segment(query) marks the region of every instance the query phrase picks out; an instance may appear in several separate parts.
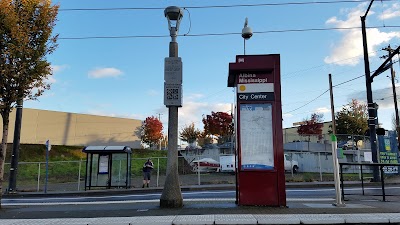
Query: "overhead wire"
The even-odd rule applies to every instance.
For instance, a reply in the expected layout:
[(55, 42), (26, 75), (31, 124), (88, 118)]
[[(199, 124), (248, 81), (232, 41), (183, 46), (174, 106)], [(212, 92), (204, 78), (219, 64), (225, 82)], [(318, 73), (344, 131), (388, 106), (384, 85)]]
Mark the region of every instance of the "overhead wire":
[[(98, 36), (76, 37), (62, 37), (62, 36), (57, 39), (61, 40), (78, 40), (101, 39), (120, 39), (143, 38), (166, 38), (171, 36), (169, 35), (123, 35), (119, 36)], [(293, 32), (302, 32), (321, 31), (342, 30), (361, 29), (361, 27), (333, 27), (331, 28), (315, 28), (293, 29), (276, 30), (260, 31), (255, 31), (252, 33), (257, 34), (280, 33)], [(241, 35), (241, 32), (228, 32), (224, 33), (215, 33), (193, 34), (189, 34), (177, 35), (183, 37), (192, 37), (215, 36), (220, 36), (237, 35)], [(370, 26), (366, 29), (377, 28), (400, 28), (400, 25), (392, 25), (390, 26)]]
[[(339, 0), (335, 1), (318, 1), (296, 2), (291, 2), (269, 3), (247, 4), (220, 5), (198, 6), (182, 6), (182, 8), (193, 9), (200, 9), (221, 8), (229, 8), (246, 7), (250, 7), (273, 6), (282, 6), (299, 5), (303, 5), (326, 4), (330, 4), (353, 3), (359, 3), (368, 2), (371, 0)], [(109, 11), (132, 10), (164, 10), (164, 7), (116, 7), (114, 8), (60, 8), (59, 10), (60, 12), (77, 11)], [(386, 2), (395, 1), (393, 0), (380, 0)]]
[[(292, 110), (287, 112), (284, 112), (284, 114), (290, 113), (302, 108), (317, 100), (318, 99), (329, 91), (329, 89), (326, 90), (315, 98), (309, 101), (303, 105)], [(335, 87), (345, 84), (363, 77), (365, 77), (365, 73), (364, 75), (361, 75), (346, 81), (340, 83), (335, 85), (332, 85), (332, 88)], [(376, 71), (371, 71), (371, 73), (373, 73)]]
[(303, 108), (304, 107), (313, 102), (322, 96), (330, 90), (328, 89), (321, 94), (315, 98), (311, 100), (305, 104), (297, 108), (294, 108), (296, 109), (283, 113), (285, 114), (293, 112), (298, 110), (299, 109)]

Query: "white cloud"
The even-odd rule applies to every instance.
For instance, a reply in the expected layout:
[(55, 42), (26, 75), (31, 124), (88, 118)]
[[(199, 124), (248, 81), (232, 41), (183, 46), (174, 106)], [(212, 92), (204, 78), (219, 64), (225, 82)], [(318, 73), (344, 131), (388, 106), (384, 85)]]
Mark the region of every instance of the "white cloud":
[(294, 116), (294, 115), (289, 113), (285, 113), (281, 116), (284, 118), (290, 118)]
[[(344, 65), (357, 65), (360, 61), (363, 54), (362, 38), (361, 29), (354, 29), (352, 30), (346, 30), (340, 31), (343, 35), (340, 41), (332, 46), (331, 54), (324, 59), (325, 63), (331, 64)], [(336, 27), (344, 28), (347, 27), (359, 27), (361, 22), (359, 17), (365, 15), (365, 3), (359, 5), (355, 8), (344, 11), (348, 13), (345, 20), (341, 20), (336, 17), (332, 17), (327, 20), (325, 24), (333, 25)], [(376, 28), (367, 29), (368, 51), (370, 52), (370, 56), (376, 56), (375, 49), (380, 45), (384, 43), (388, 43), (392, 39), (396, 37), (400, 37), (400, 32), (381, 32)], [(374, 13), (370, 10), (369, 15), (371, 15)], [(347, 59), (349, 60), (342, 60)]]
[(396, 17), (400, 17), (400, 4), (398, 3), (394, 3), (391, 7), (385, 10), (379, 17), (379, 19), (384, 20), (391, 19)]
[(202, 120), (203, 116), (210, 115), (212, 111), (217, 112), (226, 112), (230, 114), (231, 107), (231, 103), (215, 103), (197, 102), (191, 101), (189, 102), (184, 102), (183, 107), (179, 109), (179, 127), (181, 127), (194, 123), (196, 128), (203, 130), (203, 125)]
[[(380, 109), (394, 108), (394, 101), (392, 88), (390, 85), (390, 87), (379, 89), (373, 91), (373, 100), (378, 104)], [(348, 96), (348, 100), (355, 99), (365, 101), (366, 99), (366, 92), (364, 91), (360, 91), (358, 92), (354, 92)], [(400, 87), (396, 85), (396, 93), (400, 93)]]
[(68, 68), (70, 66), (66, 65), (51, 65), (51, 69), (53, 74), (48, 76), (47, 77), (44, 81), (45, 83), (50, 84), (56, 83), (55, 74), (60, 72)]
[(56, 78), (55, 80), (54, 75), (51, 75), (47, 76), (47, 77), (44, 82), (48, 84), (51, 84), (56, 83)]
[(113, 77), (117, 77), (123, 74), (124, 73), (120, 70), (115, 68), (97, 68), (88, 72), (88, 77), (91, 78), (100, 78)]
[(53, 73), (53, 74), (58, 73), (68, 68), (70, 66), (66, 65), (51, 65), (51, 66)]
[(317, 113), (327, 113), (331, 111), (330, 108), (325, 107), (322, 107), (318, 108), (314, 111)]

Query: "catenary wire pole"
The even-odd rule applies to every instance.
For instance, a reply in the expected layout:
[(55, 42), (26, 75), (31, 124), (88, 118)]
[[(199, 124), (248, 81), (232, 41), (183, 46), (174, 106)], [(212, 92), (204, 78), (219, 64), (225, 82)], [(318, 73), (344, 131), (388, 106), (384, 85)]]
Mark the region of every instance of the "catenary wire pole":
[[(370, 72), (369, 58), (368, 53), (367, 38), (365, 21), (374, 0), (371, 1), (364, 16), (361, 16), (362, 32), (363, 47), (364, 59), (365, 72), (366, 86), (367, 104), (368, 108), (368, 123), (370, 135), (370, 142), (371, 146), (372, 158), (373, 163), (378, 163), (377, 151), (376, 132), (376, 110), (375, 105), (373, 101), (372, 89), (371, 84), (372, 82)], [(373, 167), (373, 181), (379, 181), (379, 174), (378, 167)]]
[[(395, 115), (396, 129), (398, 141), (398, 146), (400, 146), (400, 123), (398, 111), (397, 96), (395, 84), (395, 72), (393, 68), (393, 62), (391, 58), (390, 61), (391, 77), (392, 89), (394, 101)], [(384, 48), (382, 49), (388, 51), (388, 55), (393, 52), (393, 49), (391, 49), (390, 45), (386, 48)]]

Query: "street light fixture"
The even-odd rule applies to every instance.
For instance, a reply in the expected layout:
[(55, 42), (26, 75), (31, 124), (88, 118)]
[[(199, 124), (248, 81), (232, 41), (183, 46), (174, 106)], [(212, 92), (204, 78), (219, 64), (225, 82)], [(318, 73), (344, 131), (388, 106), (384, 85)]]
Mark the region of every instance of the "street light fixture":
[[(175, 31), (178, 32), (181, 19), (183, 18), (183, 12), (179, 7), (175, 6), (169, 6), (164, 10), (164, 14), (168, 21), (169, 30), (172, 32), (173, 28), (172, 30), (173, 27)], [(172, 22), (172, 27), (171, 25)]]
[(179, 208), (183, 206), (183, 200), (180, 187), (178, 168), (178, 152), (177, 148), (178, 144), (178, 107), (182, 107), (182, 65), (181, 58), (178, 57), (178, 44), (176, 41), (180, 23), (183, 16), (183, 12), (179, 7), (171, 6), (165, 9), (164, 14), (168, 21), (168, 27), (170, 31), (171, 41), (169, 45), (169, 57), (165, 58), (164, 77), (165, 82), (164, 85), (164, 104), (169, 108), (168, 117), (168, 144), (167, 167), (166, 179), (163, 191), (160, 200), (160, 207), (165, 208)]

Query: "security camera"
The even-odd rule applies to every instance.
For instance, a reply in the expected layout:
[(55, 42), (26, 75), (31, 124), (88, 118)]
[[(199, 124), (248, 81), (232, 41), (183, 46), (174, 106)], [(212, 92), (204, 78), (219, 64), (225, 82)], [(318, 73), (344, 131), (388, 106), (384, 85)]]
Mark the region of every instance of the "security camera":
[(242, 37), (246, 40), (250, 39), (252, 37), (253, 33), (251, 28), (249, 27), (244, 27), (242, 30)]
[(252, 37), (253, 33), (251, 28), (249, 27), (248, 26), (248, 19), (246, 16), (245, 20), (244, 27), (242, 30), (242, 37), (246, 40), (250, 39)]

